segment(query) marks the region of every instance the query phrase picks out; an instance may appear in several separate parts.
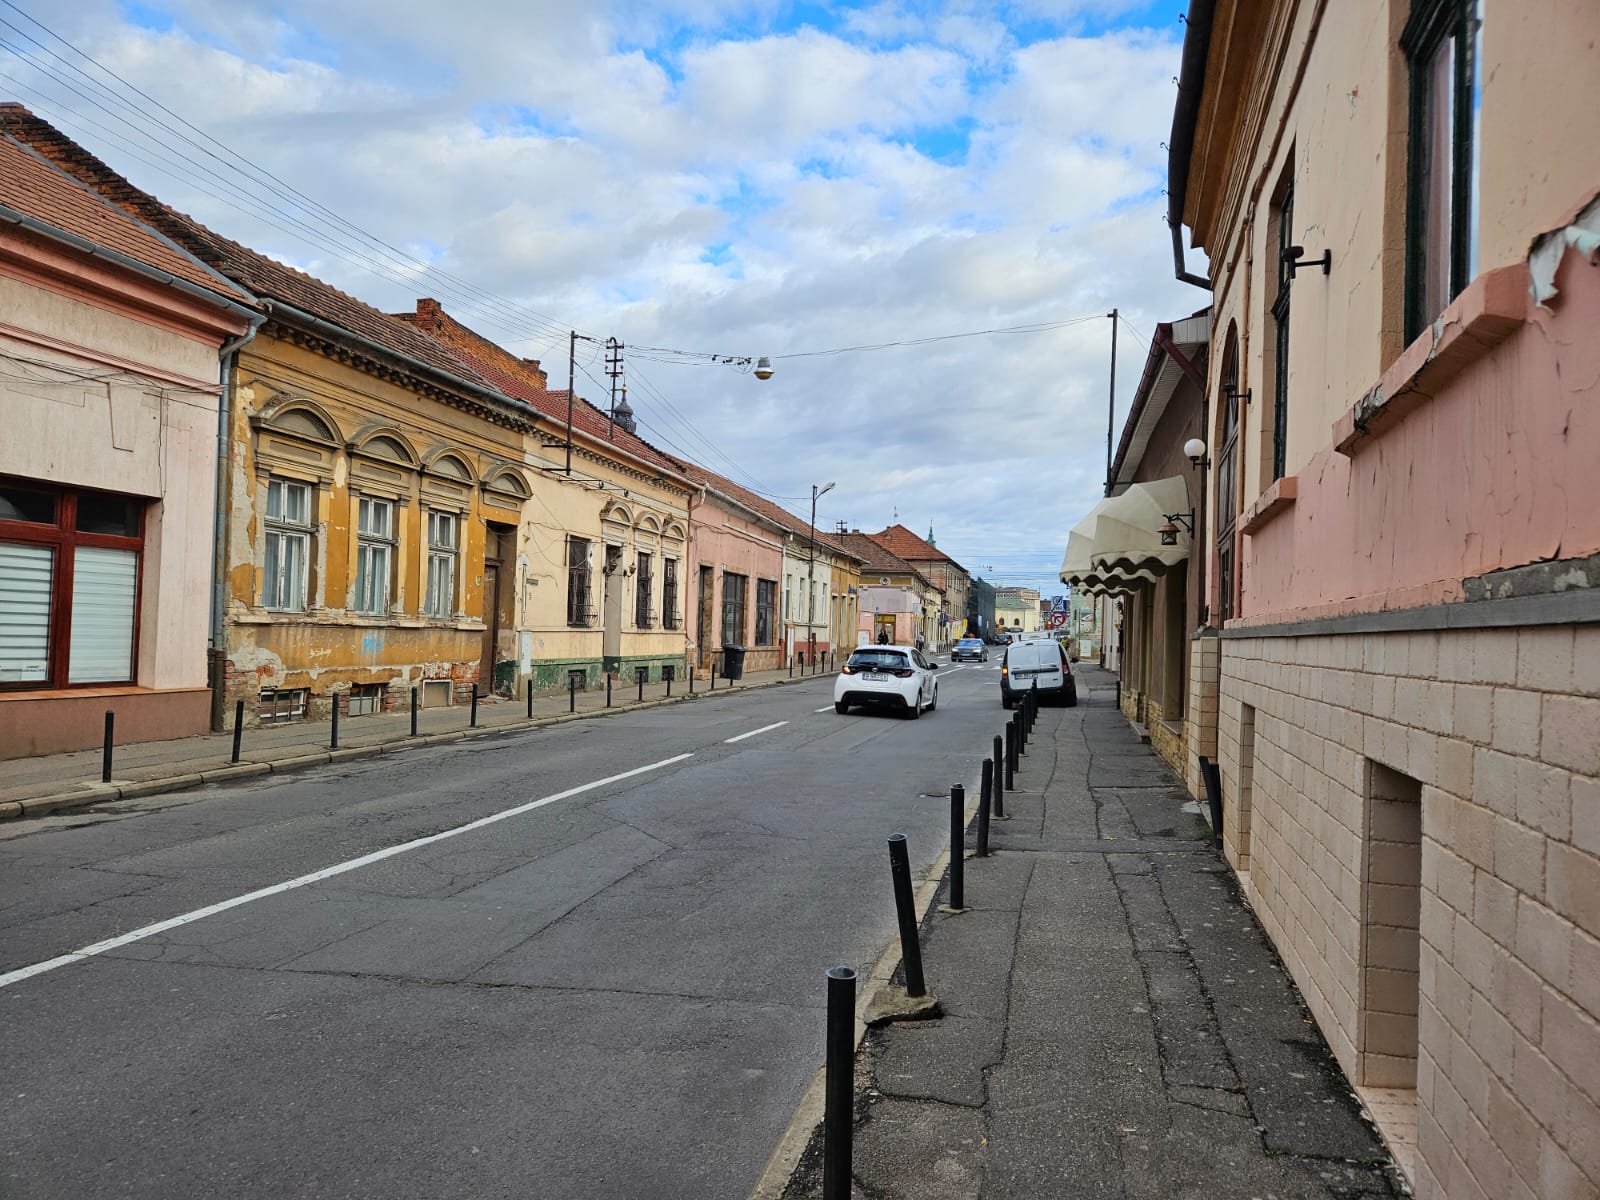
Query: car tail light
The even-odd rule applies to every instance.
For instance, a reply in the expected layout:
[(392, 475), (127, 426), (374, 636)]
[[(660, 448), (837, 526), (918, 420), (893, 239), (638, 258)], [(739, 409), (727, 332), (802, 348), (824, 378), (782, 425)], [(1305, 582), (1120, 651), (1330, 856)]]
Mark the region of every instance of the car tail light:
[(848, 663), (842, 667), (842, 673), (846, 675), (852, 675), (857, 673), (857, 668)]
[(913, 674), (913, 670), (909, 668), (903, 668), (899, 669), (893, 669), (890, 673), (899, 678), (910, 678)]

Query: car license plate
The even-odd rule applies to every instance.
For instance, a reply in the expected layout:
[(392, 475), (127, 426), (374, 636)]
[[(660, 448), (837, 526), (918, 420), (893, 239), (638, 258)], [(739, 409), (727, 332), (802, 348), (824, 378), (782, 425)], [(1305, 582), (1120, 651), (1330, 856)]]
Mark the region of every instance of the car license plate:
[(888, 682), (891, 676), (880, 672), (866, 672), (863, 676), (863, 680), (871, 682)]

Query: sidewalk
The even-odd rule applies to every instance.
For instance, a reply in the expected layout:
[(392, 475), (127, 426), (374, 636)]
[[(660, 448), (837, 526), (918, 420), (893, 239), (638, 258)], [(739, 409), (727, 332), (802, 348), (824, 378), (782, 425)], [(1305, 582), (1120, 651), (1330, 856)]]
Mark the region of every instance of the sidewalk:
[[(925, 973), (944, 1015), (869, 1029), (857, 1054), (854, 1196), (927, 1200), (1037, 1200), (1112, 1197), (1385, 1197), (1406, 1195), (1397, 1172), (1215, 850), (1179, 782), (1113, 707), (1114, 676), (1083, 666), (1079, 709), (1043, 708), (1006, 807), (1011, 820), (994, 823), (990, 859), (971, 857), (976, 827), (969, 827), (964, 912), (932, 908), (922, 924)], [(818, 1128), (782, 1194), (788, 1200), (821, 1196), (822, 1143)], [(948, 902), (948, 877), (936, 900)]]
[[(676, 704), (709, 695), (786, 684), (792, 679), (787, 670), (750, 673), (737, 683), (718, 678), (713, 693), (710, 678), (697, 672), (691, 695), (687, 678), (672, 683), (670, 700), (664, 683), (645, 684), (641, 706), (637, 684), (614, 682), (609, 710), (604, 685), (570, 696), (567, 691), (535, 694), (534, 719), (528, 720), (526, 699), (481, 698), (476, 729), (470, 726), (470, 704), (425, 709), (418, 712), (418, 736), (410, 736), (410, 711), (341, 718), (338, 750), (331, 749), (331, 725), (327, 719), (244, 728), (239, 763), (232, 764), (232, 732), (114, 746), (112, 782), (103, 784), (101, 749), (0, 761), (0, 820), (35, 816), (117, 800), (154, 795), (237, 778), (291, 770), (498, 733), (540, 728), (553, 724), (668, 703)], [(793, 682), (812, 678), (795, 671)]]

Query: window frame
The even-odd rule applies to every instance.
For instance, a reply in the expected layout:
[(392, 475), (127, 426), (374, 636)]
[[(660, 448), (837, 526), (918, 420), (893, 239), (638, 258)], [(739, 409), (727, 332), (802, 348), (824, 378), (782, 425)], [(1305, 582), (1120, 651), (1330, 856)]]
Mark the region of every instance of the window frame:
[[(461, 556), (460, 547), (463, 517), (460, 512), (447, 509), (428, 508), (425, 515), (426, 562), (422, 614), (430, 618), (444, 620), (456, 619), (461, 610), (456, 603), (460, 590), (459, 568)], [(439, 611), (438, 598), (435, 588), (436, 563), (446, 565), (450, 584), (450, 593), (447, 611)], [(451, 543), (435, 541), (435, 519), (449, 522), (453, 537)]]
[(1218, 621), (1224, 623), (1235, 615), (1235, 596), (1237, 561), (1236, 529), (1239, 512), (1240, 445), (1242, 433), (1241, 392), (1238, 386), (1238, 339), (1236, 326), (1229, 325), (1219, 378), (1221, 431), (1218, 439), (1219, 449), (1216, 459), (1216, 506), (1218, 516), (1215, 535), (1218, 558)]
[[(1481, 0), (1413, 0), (1411, 14), (1398, 42), (1407, 64), (1408, 139), (1406, 171), (1405, 335), (1408, 345), (1466, 288), (1476, 267), (1475, 223), (1477, 219), (1475, 126), (1479, 87), (1478, 62), (1483, 21)], [(1445, 294), (1435, 306), (1428, 298), (1426, 282), (1431, 252), (1427, 234), (1430, 156), (1431, 64), (1438, 50), (1451, 38), (1455, 42), (1451, 65), (1450, 181), (1449, 188), (1450, 219), (1445, 252), (1449, 259)]]
[[(722, 644), (745, 644), (744, 633), (748, 616), (748, 575), (723, 570), (721, 621)], [(736, 598), (730, 599), (730, 581), (738, 581), (734, 590)], [(730, 636), (729, 624), (736, 624), (735, 637)], [(736, 614), (737, 622), (730, 622), (730, 613)]]
[(777, 581), (772, 579), (758, 578), (755, 615), (754, 644), (759, 647), (771, 646), (775, 644), (776, 636), (776, 603), (778, 586)]
[[(311, 598), (311, 564), (315, 547), (317, 484), (305, 480), (275, 474), (268, 476), (263, 509), (263, 526), (261, 607), (271, 612), (304, 613), (309, 610)], [(280, 546), (292, 540), (302, 545), (297, 604), (278, 604), (282, 599), (284, 577), (283, 568), (284, 557), (280, 548), (276, 557), (278, 568), (275, 581), (268, 576), (267, 564), (272, 558), (270, 547), (275, 539)], [(304, 523), (271, 514), (273, 487), (304, 489), (306, 496)], [(272, 588), (269, 602), (268, 585)]]
[[(592, 569), (590, 554), (593, 544), (592, 540), (569, 534), (566, 539), (567, 557), (567, 625), (574, 628), (593, 628), (595, 617), (592, 601)], [(581, 548), (581, 556), (575, 562), (575, 551)]]
[[(13, 476), (0, 476), (0, 484), (55, 497), (55, 520), (54, 524), (0, 519), (0, 543), (48, 547), (52, 553), (46, 652), (46, 677), (41, 680), (0, 681), (0, 691), (50, 691), (135, 686), (139, 673), (145, 552), (151, 502), (146, 498), (95, 489), (66, 487), (49, 482)], [(134, 591), (131, 615), (131, 645), (127, 678), (70, 683), (70, 662), (76, 550), (81, 547), (134, 553)], [(83, 495), (108, 496), (135, 505), (137, 534), (130, 536), (77, 531), (77, 500)]]
[[(357, 504), (357, 542), (356, 565), (352, 581), (352, 611), (363, 616), (389, 616), (393, 610), (394, 596), (394, 577), (398, 558), (397, 501), (385, 496), (359, 494), (355, 497)], [(382, 605), (375, 608), (364, 606), (363, 584), (373, 577), (367, 566), (369, 555), (374, 556), (381, 550), (385, 568), (382, 575), (383, 595)], [(363, 529), (363, 510), (368, 506), (382, 506), (388, 513), (387, 535), (380, 535)]]
[(639, 629), (654, 629), (653, 598), (653, 554), (648, 551), (635, 551), (635, 578), (634, 619), (635, 627)]
[(678, 570), (680, 559), (673, 557), (663, 557), (662, 628), (668, 630), (679, 629), (678, 608), (679, 584)]
[(1276, 290), (1270, 309), (1274, 325), (1272, 464), (1271, 483), (1281, 478), (1286, 474), (1291, 297), (1294, 273), (1285, 256), (1289, 248), (1294, 244), (1292, 228), (1294, 200), (1294, 185), (1291, 166), (1281, 198), (1273, 207), (1276, 224)]

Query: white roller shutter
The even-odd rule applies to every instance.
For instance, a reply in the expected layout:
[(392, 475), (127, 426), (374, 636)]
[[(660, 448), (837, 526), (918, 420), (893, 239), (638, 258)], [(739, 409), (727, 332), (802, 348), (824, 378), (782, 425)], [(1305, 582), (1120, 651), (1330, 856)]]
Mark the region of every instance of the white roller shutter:
[(132, 676), (134, 617), (138, 555), (132, 551), (78, 546), (75, 550), (68, 683), (127, 682)]
[(54, 555), (51, 547), (0, 542), (0, 683), (47, 681), (51, 599)]

